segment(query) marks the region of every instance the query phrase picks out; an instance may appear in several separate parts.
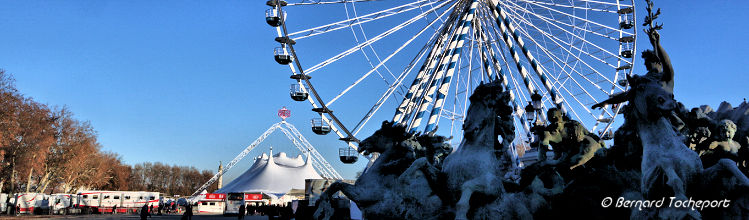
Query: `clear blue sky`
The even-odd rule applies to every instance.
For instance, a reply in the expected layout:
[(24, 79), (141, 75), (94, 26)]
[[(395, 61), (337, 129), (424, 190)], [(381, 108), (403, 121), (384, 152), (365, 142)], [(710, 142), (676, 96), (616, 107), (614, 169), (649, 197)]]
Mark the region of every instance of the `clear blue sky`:
[[(276, 110), (285, 105), (293, 111), (290, 119), (345, 178), (352, 178), (365, 164), (362, 160), (355, 165), (345, 165), (338, 161), (336, 150), (344, 145), (334, 135), (316, 136), (309, 130), (309, 119), (315, 116), (308, 103), (295, 103), (288, 98), (288, 68), (277, 64), (272, 59), (275, 31), (264, 22), (265, 1), (0, 1), (0, 67), (15, 76), (19, 90), (38, 101), (54, 106), (66, 105), (82, 120), (90, 121), (99, 134), (99, 139), (105, 150), (119, 153), (126, 163), (132, 164), (146, 161), (195, 166), (201, 169), (216, 169), (220, 160), (226, 162), (232, 159), (272, 124), (278, 121)], [(676, 98), (688, 107), (709, 104), (715, 108), (722, 99), (736, 104), (749, 95), (746, 53), (749, 49), (749, 14), (749, 3), (742, 1), (660, 1), (655, 3), (664, 10), (660, 20), (666, 26), (661, 32), (664, 46), (671, 56), (676, 72)], [(270, 147), (296, 154), (283, 135), (275, 134), (249, 156), (254, 156)], [(253, 161), (247, 158), (228, 174), (227, 180), (245, 170)], [(317, 86), (341, 89), (350, 83), (317, 81)], [(323, 14), (342, 12), (341, 7), (326, 7)], [(378, 119), (391, 117), (393, 109), (384, 109)], [(645, 38), (641, 38), (639, 49), (649, 48)], [(639, 19), (644, 16), (644, 8), (638, 7)], [(636, 72), (642, 74), (644, 70), (638, 62)], [(353, 41), (348, 39), (342, 45), (353, 46)], [(370, 134), (373, 129), (364, 129), (361, 134)], [(315, 45), (317, 49), (334, 46), (330, 45)], [(375, 120), (370, 127), (377, 127), (380, 123)], [(328, 74), (347, 74), (329, 70)], [(343, 110), (353, 107), (338, 105)], [(642, 7), (645, 1), (636, 1)]]

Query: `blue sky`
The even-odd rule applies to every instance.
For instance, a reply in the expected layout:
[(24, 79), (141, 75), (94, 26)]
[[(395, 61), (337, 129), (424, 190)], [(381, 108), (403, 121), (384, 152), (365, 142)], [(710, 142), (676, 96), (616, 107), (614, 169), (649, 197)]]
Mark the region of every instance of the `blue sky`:
[[(288, 68), (277, 64), (272, 59), (275, 31), (264, 22), (265, 1), (108, 1), (0, 1), (0, 67), (15, 76), (19, 90), (26, 95), (53, 106), (67, 105), (78, 118), (92, 123), (105, 150), (119, 153), (126, 163), (132, 164), (146, 161), (195, 166), (201, 169), (216, 169), (219, 161), (228, 162), (278, 120), (275, 112), (284, 105), (292, 111), (291, 121), (345, 178), (352, 178), (365, 164), (362, 160), (354, 165), (345, 165), (337, 160), (337, 149), (344, 146), (334, 135), (318, 136), (309, 131), (309, 120), (315, 116), (309, 104), (293, 102), (288, 96), (289, 83)], [(716, 107), (724, 99), (736, 105), (749, 94), (746, 54), (749, 49), (748, 3), (744, 1), (661, 1), (655, 3), (664, 10), (660, 20), (665, 26), (661, 33), (664, 46), (671, 56), (676, 72), (676, 98), (688, 107), (706, 104)], [(281, 133), (273, 135), (249, 156), (254, 156), (271, 146), (294, 155), (298, 153)], [(307, 45), (307, 51), (338, 52), (331, 46), (351, 47), (354, 43), (350, 36), (341, 43), (332, 40), (322, 45)], [(392, 116), (393, 109), (385, 109), (359, 136), (364, 137), (379, 125), (379, 121)], [(316, 81), (316, 86), (339, 90), (350, 84), (335, 81)], [(253, 161), (247, 157), (228, 174), (228, 180), (245, 170)], [(321, 9), (321, 15), (344, 16), (342, 7), (328, 6)], [(347, 74), (345, 67), (327, 69), (326, 74)], [(637, 1), (639, 19), (644, 16), (643, 1)], [(340, 104), (335, 107), (343, 111), (361, 107)], [(289, 14), (290, 18), (299, 17), (314, 19), (318, 14), (305, 15)], [(645, 38), (640, 39), (638, 50), (649, 48)], [(352, 97), (364, 97), (370, 92), (365, 89)], [(363, 65), (361, 57), (356, 59), (349, 65)], [(645, 72), (638, 62), (635, 72), (641, 74)]]

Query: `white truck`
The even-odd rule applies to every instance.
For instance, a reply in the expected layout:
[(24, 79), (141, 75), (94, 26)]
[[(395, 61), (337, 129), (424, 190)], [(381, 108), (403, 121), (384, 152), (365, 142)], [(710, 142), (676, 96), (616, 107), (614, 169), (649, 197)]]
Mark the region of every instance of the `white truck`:
[(52, 214), (60, 214), (79, 213), (81, 210), (74, 207), (78, 202), (78, 195), (74, 194), (51, 194), (49, 200), (50, 207)]
[(79, 201), (78, 206), (82, 209), (84, 213), (111, 213), (116, 211), (118, 213), (132, 213), (139, 212), (142, 206), (146, 204), (149, 208), (153, 205), (154, 211), (158, 208), (160, 196), (158, 192), (128, 191), (81, 191), (78, 193)]

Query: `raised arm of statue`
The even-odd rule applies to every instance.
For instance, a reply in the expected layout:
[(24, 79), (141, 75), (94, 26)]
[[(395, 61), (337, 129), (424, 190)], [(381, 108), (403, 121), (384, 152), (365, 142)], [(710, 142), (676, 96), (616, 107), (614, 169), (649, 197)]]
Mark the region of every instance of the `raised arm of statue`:
[(656, 29), (651, 29), (647, 31), (650, 38), (649, 39), (660, 62), (662, 66), (662, 80), (666, 82), (667, 86), (669, 86), (673, 91), (674, 73), (673, 68), (669, 57), (665, 50), (662, 46), (660, 42), (660, 35)]

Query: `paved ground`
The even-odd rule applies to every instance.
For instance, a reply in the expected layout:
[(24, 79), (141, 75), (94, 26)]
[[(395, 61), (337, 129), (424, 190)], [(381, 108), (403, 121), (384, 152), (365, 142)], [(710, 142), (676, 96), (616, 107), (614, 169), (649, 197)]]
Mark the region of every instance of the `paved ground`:
[[(101, 220), (108, 219), (139, 219), (139, 216), (135, 215), (129, 215), (123, 214), (111, 215), (103, 214), (105, 215), (93, 214), (91, 215), (68, 215), (64, 216), (56, 215), (48, 216), (50, 215), (34, 215), (8, 216), (0, 215), (0, 219), (97, 219)], [(194, 215), (192, 219), (199, 220), (209, 220), (213, 219), (220, 220), (224, 220), (237, 219), (237, 216), (208, 215)], [(149, 219), (159, 220), (166, 219), (178, 220), (181, 219), (181, 215), (164, 215), (160, 216), (153, 216)], [(266, 216), (247, 216), (243, 219), (248, 220), (265, 220), (269, 218)]]

